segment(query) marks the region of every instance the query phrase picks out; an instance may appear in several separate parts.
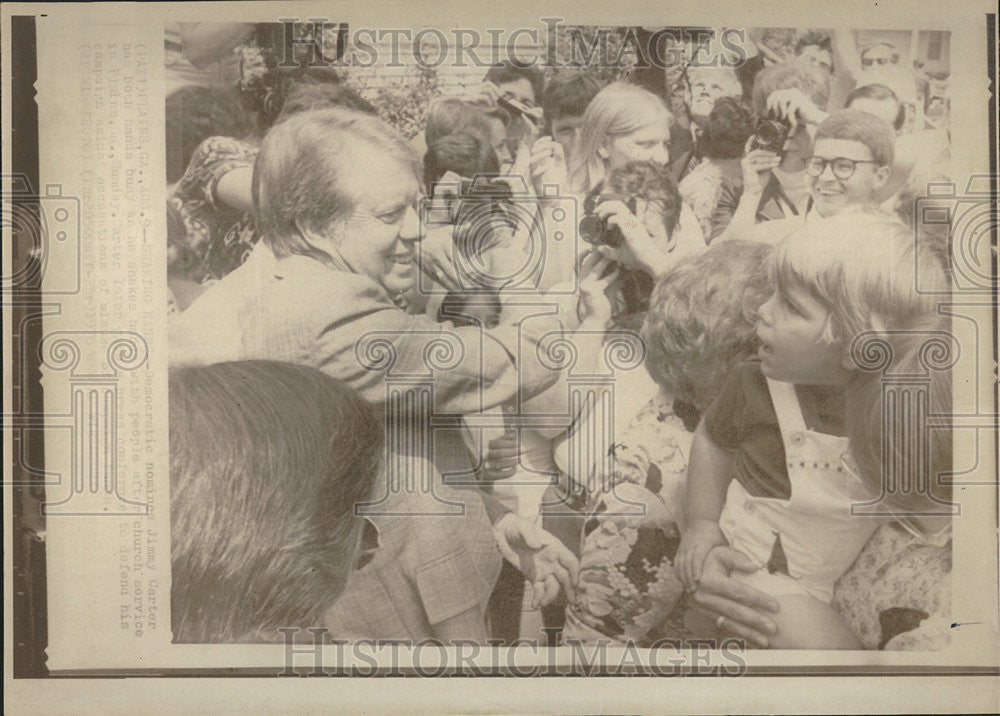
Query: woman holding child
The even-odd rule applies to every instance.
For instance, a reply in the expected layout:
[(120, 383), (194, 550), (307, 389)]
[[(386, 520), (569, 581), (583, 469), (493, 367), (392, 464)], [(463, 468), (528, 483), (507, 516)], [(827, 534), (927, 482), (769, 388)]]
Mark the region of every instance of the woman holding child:
[[(929, 411), (946, 415), (950, 403), (947, 364), (927, 357), (925, 342), (948, 327), (935, 313), (933, 296), (913, 291), (912, 266), (939, 292), (948, 288), (944, 267), (927, 247), (915, 246), (904, 227), (887, 218), (864, 214), (812, 223), (777, 247), (771, 266), (773, 295), (762, 307), (757, 332), (762, 345), (758, 359), (737, 365), (696, 432), (688, 472), (681, 544), (673, 561), (678, 575), (701, 609), (711, 615), (717, 628), (764, 646), (780, 648), (938, 648), (947, 640), (949, 491), (932, 478), (950, 471), (950, 437), (946, 430), (931, 430), (926, 446), (901, 433), (883, 435), (882, 371), (869, 365), (875, 354), (891, 362), (891, 370), (909, 374), (929, 372)], [(692, 623), (695, 634), (712, 634), (711, 623)], [(915, 450), (926, 450), (927, 465), (912, 462)]]
[[(845, 459), (829, 461), (835, 475), (824, 464), (788, 467), (793, 496), (801, 478), (829, 490), (840, 480), (847, 500), (838, 508), (805, 511), (811, 525), (839, 514), (846, 528), (822, 530), (823, 548), (815, 546), (795, 557), (802, 547), (793, 543), (808, 532), (789, 524), (782, 534), (784, 569), (761, 573), (760, 564), (769, 562), (752, 544), (749, 510), (738, 518), (722, 516), (717, 527), (698, 527), (690, 533), (691, 545), (682, 544), (678, 560), (699, 601), (718, 615), (717, 623), (738, 634), (769, 645), (788, 648), (885, 647), (893, 637), (921, 623), (923, 643), (940, 645), (947, 632), (940, 630), (947, 601), (939, 598), (946, 586), (945, 572), (936, 569), (936, 580), (920, 574), (925, 594), (893, 589), (894, 604), (872, 599), (876, 580), (897, 579), (904, 565), (887, 563), (875, 551), (893, 543), (903, 553), (938, 548), (949, 540), (949, 492), (933, 478), (950, 471), (951, 449), (948, 431), (930, 431), (926, 447), (898, 434), (883, 434), (882, 371), (862, 368), (876, 350), (898, 373), (930, 373), (930, 411), (946, 414), (950, 404), (947, 366), (933, 366), (924, 352), (924, 341), (948, 327), (935, 313), (933, 296), (913, 290), (913, 267), (939, 292), (949, 286), (940, 261), (923, 247), (915, 246), (906, 228), (889, 220), (857, 215), (812, 226), (778, 246), (775, 267), (778, 287), (762, 311), (760, 336), (765, 343), (759, 369), (765, 377), (777, 376), (803, 400), (800, 383), (824, 382), (840, 391), (842, 402), (839, 432), (845, 445)], [(786, 456), (813, 441), (832, 439), (821, 427), (789, 446), (796, 433), (781, 426)], [(923, 448), (930, 459), (921, 473), (895, 474), (894, 469), (914, 470), (913, 451)], [(721, 529), (730, 545), (717, 554), (698, 553), (699, 545), (724, 544), (716, 530)], [(829, 366), (822, 374), (804, 375), (808, 366), (817, 366), (825, 349)], [(711, 481), (711, 473), (692, 465), (690, 480)], [(879, 506), (866, 518), (849, 508), (863, 503)], [(900, 478), (915, 478), (909, 491), (892, 489)], [(830, 552), (823, 564), (809, 565), (810, 556)], [(865, 488), (868, 499), (850, 499), (850, 490)], [(808, 328), (810, 334), (784, 344), (796, 330)], [(905, 629), (891, 620), (917, 616)], [(811, 596), (790, 596), (798, 588), (805, 588)], [(732, 579), (755, 589), (738, 591)], [(904, 529), (914, 535), (909, 541), (898, 538)], [(877, 529), (870, 519), (893, 523)], [(850, 342), (867, 335), (869, 346)], [(693, 503), (692, 519), (698, 519), (700, 507)], [(798, 491), (815, 493), (815, 488), (804, 484)], [(873, 624), (867, 614), (876, 613), (881, 624)], [(859, 605), (865, 596), (879, 604)]]

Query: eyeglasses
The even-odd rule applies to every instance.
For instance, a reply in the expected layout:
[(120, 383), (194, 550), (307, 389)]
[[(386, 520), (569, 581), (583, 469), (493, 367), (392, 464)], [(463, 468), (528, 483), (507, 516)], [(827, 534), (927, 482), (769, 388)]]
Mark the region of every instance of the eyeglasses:
[(863, 67), (870, 67), (874, 64), (878, 64), (880, 66), (885, 66), (891, 64), (896, 64), (892, 57), (878, 57), (876, 58), (863, 58), (861, 61)]
[(833, 174), (837, 179), (846, 180), (850, 178), (855, 172), (857, 164), (867, 163), (878, 164), (878, 162), (871, 160), (854, 160), (849, 158), (839, 157), (832, 159), (816, 156), (812, 156), (806, 162), (805, 169), (808, 175), (815, 177), (822, 175), (828, 165), (831, 166)]

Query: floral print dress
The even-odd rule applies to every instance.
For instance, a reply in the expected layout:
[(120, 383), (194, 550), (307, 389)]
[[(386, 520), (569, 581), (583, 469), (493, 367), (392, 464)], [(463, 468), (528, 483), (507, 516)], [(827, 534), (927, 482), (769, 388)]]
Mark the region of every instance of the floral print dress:
[(237, 169), (252, 168), (257, 154), (256, 148), (236, 139), (218, 136), (205, 139), (195, 151), (187, 169), (168, 200), (181, 217), (185, 231), (184, 246), (176, 247), (191, 258), (185, 272), (188, 278), (200, 283), (208, 283), (222, 278), (243, 263), (258, 240), (252, 216), (248, 213), (226, 205), (217, 200), (216, 191), (219, 180), (226, 174)]
[(643, 407), (610, 451), (611, 476), (594, 484), (606, 485), (601, 491), (587, 497), (581, 541), (581, 570), (575, 600), (568, 606), (562, 636), (564, 643), (625, 642), (647, 645), (658, 632), (657, 627), (674, 611), (684, 591), (672, 568), (680, 537), (678, 522), (691, 437), (669, 400), (659, 395)]

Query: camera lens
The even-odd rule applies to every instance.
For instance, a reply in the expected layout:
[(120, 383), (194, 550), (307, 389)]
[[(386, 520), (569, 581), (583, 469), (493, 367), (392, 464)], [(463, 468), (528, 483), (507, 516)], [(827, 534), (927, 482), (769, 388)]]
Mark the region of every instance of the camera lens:
[(605, 231), (604, 221), (599, 216), (593, 215), (587, 215), (582, 218), (578, 227), (581, 238), (588, 243), (596, 245), (600, 244)]
[(762, 144), (771, 144), (780, 140), (783, 128), (776, 122), (769, 120), (765, 120), (758, 124), (756, 131), (757, 140)]

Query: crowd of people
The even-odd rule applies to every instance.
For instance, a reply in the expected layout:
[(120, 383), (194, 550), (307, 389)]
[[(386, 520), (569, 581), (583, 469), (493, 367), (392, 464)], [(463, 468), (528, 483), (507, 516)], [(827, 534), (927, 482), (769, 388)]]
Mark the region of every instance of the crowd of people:
[[(604, 84), (584, 68), (548, 72), (504, 62), (489, 68), (475, 90), (430, 100), (423, 134), (408, 140), (331, 69), (274, 69), (268, 83), (229, 88), (186, 83), (167, 97), (171, 496), (174, 636), (180, 642), (279, 641), (286, 628), (326, 627), (330, 639), (503, 641), (677, 643), (683, 639), (737, 637), (760, 647), (813, 649), (940, 648), (948, 638), (950, 578), (950, 432), (883, 431), (883, 373), (870, 365), (873, 340), (898, 372), (926, 372), (930, 412), (947, 415), (951, 396), (947, 365), (927, 367), (923, 340), (949, 331), (934, 303), (951, 285), (948, 228), (922, 225), (915, 207), (927, 182), (949, 175), (947, 129), (914, 104), (916, 78), (886, 41), (851, 55), (830, 35), (809, 30), (786, 59), (761, 51), (747, 67), (683, 67), (684, 114), (670, 111), (666, 83), (659, 93), (625, 79)], [(605, 372), (609, 345), (625, 336), (640, 344), (645, 369), (618, 372), (611, 408), (571, 399), (571, 377)], [(252, 26), (182, 27), (182, 50), (197, 65), (211, 63), (256, 32)], [(429, 403), (390, 388), (389, 375), (430, 381)], [(572, 367), (553, 359), (556, 344), (574, 346)], [(444, 344), (452, 347), (444, 366), (430, 359)]]

